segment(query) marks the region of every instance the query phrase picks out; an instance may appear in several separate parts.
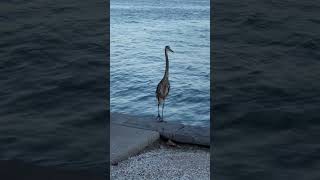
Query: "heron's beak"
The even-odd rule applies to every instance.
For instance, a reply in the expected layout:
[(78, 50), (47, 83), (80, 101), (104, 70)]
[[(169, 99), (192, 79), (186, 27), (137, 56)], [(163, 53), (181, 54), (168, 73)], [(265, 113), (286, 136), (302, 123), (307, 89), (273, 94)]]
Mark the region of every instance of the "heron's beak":
[(174, 53), (174, 51), (170, 49), (168, 50), (173, 53)]

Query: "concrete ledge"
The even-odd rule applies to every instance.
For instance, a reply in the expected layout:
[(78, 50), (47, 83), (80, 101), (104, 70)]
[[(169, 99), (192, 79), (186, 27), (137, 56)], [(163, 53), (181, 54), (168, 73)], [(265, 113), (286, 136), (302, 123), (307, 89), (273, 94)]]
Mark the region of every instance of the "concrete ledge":
[(110, 137), (111, 142), (110, 145), (111, 151), (110, 158), (111, 164), (115, 164), (119, 162), (128, 158), (128, 157), (136, 155), (146, 147), (159, 139), (159, 133), (155, 131), (146, 130), (135, 128), (128, 127), (116, 124), (111, 123), (111, 130)]
[(146, 130), (156, 131), (160, 133), (160, 136), (167, 139), (171, 139), (177, 142), (182, 143), (195, 144), (197, 145), (210, 146), (210, 131), (209, 127), (203, 127), (184, 125), (179, 123), (173, 122), (157, 122), (154, 118), (150, 117), (143, 117), (131, 116), (119, 113), (111, 113), (111, 123), (134, 128)]

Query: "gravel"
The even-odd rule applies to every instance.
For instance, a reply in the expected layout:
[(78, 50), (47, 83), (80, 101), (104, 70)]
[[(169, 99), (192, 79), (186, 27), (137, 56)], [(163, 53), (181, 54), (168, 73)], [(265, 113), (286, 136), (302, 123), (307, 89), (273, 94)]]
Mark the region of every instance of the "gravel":
[(111, 180), (149, 180), (153, 179), (162, 180), (210, 180), (210, 157), (209, 148), (204, 148), (196, 146), (188, 146), (186, 145), (174, 147), (166, 146), (168, 145), (159, 144), (158, 147), (153, 147), (148, 149), (139, 155), (131, 157), (127, 160), (121, 162), (115, 166), (111, 166)]

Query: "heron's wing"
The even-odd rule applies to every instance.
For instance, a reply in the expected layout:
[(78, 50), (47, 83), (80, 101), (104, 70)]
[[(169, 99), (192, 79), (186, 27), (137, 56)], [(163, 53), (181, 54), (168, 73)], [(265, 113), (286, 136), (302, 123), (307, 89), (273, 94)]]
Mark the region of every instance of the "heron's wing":
[(161, 99), (159, 99), (161, 96), (161, 91), (162, 83), (162, 79), (157, 86), (156, 93), (155, 91), (156, 97), (158, 100), (158, 101)]
[(167, 96), (169, 94), (170, 88), (170, 84), (168, 80), (168, 87)]
[(160, 87), (162, 83), (161, 84), (162, 80), (161, 80), (157, 86), (155, 94), (156, 92), (156, 94), (160, 93), (160, 89), (162, 89)]

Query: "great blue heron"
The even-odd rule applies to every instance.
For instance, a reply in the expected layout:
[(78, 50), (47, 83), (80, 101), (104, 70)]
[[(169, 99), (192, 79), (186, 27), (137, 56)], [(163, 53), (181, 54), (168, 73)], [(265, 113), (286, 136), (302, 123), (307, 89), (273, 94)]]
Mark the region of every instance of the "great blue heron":
[[(168, 52), (173, 52), (175, 51), (171, 50), (170, 46), (165, 46), (165, 55), (166, 63), (164, 76), (160, 82), (159, 83), (156, 90), (156, 96), (158, 103), (158, 113), (157, 120), (160, 122), (164, 121), (163, 120), (163, 111), (166, 97), (168, 96), (170, 90), (169, 75), (169, 65)], [(162, 104), (162, 117), (160, 117), (159, 108), (160, 104)]]

